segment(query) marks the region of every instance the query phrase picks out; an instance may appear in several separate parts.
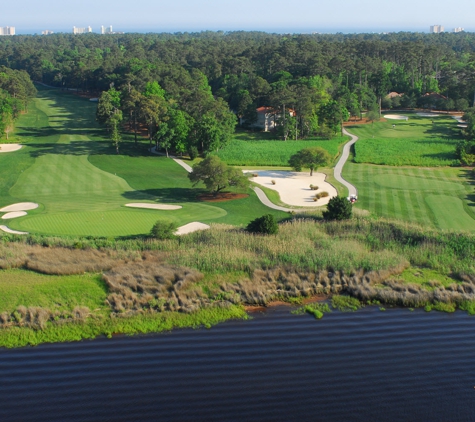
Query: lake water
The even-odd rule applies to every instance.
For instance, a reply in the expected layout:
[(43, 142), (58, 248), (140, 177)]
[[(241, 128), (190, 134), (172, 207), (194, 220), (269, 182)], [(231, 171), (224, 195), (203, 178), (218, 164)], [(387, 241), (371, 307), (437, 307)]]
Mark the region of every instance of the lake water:
[(317, 321), (310, 315), (292, 316), (288, 307), (278, 307), (254, 315), (252, 321), (232, 321), (209, 329), (181, 330), (163, 334), (105, 339), (0, 351), (0, 421), (266, 421), (475, 421), (475, 318), (460, 312), (453, 314), (393, 309), (382, 312), (371, 306), (355, 313), (334, 312)]

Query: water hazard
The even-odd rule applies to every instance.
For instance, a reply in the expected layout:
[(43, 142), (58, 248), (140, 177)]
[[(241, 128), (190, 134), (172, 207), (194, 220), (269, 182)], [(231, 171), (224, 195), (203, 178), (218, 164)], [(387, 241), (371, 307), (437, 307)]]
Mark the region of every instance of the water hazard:
[(373, 307), (353, 313), (334, 312), (317, 321), (312, 317), (291, 315), (289, 308), (279, 307), (262, 314), (253, 314), (253, 321), (233, 321), (205, 330), (182, 330), (164, 334), (107, 339), (0, 351), (0, 421), (278, 421), (471, 421), (475, 420), (475, 318), (460, 312), (452, 314), (394, 309), (382, 312)]

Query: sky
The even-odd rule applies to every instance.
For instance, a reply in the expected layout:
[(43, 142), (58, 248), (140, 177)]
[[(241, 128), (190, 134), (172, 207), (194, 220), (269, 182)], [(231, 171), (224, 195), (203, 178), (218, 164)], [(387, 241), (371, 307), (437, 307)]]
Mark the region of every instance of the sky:
[(100, 25), (113, 26), (114, 31), (135, 32), (192, 32), (206, 30), (256, 30), (281, 33), (341, 32), (345, 33), (410, 31), (429, 32), (429, 25), (442, 24), (447, 32), (456, 27), (462, 27), (469, 31), (475, 31), (475, 10), (472, 0), (460, 0), (453, 2), (438, 0), (281, 0), (166, 0), (17, 0), (0, 2), (0, 26), (14, 26), (17, 33), (33, 33), (48, 29), (58, 32), (71, 32), (73, 26), (80, 27), (92, 26), (93, 32), (100, 32)]

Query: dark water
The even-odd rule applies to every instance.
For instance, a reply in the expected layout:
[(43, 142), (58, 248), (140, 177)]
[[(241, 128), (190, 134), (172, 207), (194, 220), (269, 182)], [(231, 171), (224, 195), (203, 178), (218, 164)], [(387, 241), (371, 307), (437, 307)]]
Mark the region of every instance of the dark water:
[(329, 421), (475, 421), (475, 318), (460, 312), (448, 314), (397, 309), (381, 312), (375, 308), (367, 308), (356, 313), (333, 313), (318, 321), (307, 315), (299, 316), (291, 315), (288, 308), (274, 308), (263, 314), (254, 314), (254, 320), (229, 322), (207, 330), (183, 330), (165, 334), (107, 339), (12, 350), (0, 350), (0, 421)]

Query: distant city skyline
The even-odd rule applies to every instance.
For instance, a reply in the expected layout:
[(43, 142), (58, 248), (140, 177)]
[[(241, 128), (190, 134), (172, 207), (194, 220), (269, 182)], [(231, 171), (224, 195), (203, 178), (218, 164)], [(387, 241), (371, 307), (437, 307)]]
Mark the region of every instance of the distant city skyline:
[(334, 0), (330, 2), (317, 2), (313, 0), (302, 0), (292, 5), (286, 0), (262, 0), (257, 3), (253, 0), (242, 0), (238, 3), (224, 0), (177, 0), (170, 2), (151, 0), (137, 0), (133, 2), (121, 0), (85, 0), (78, 2), (24, 0), (20, 2), (3, 2), (0, 6), (0, 26), (15, 26), (17, 34), (28, 33), (40, 33), (46, 29), (56, 32), (71, 32), (72, 27), (92, 27), (94, 33), (100, 33), (102, 25), (112, 25), (120, 31), (129, 32), (192, 32), (206, 30), (217, 31), (252, 30), (283, 33), (341, 32), (345, 33), (366, 32), (395, 32), (404, 31), (429, 32), (429, 26), (436, 24), (443, 25), (449, 33), (455, 28), (463, 27), (467, 31), (475, 31), (475, 11), (468, 0), (459, 0), (456, 7), (448, 7), (445, 2), (434, 0), (400, 0), (396, 3), (383, 3), (379, 0), (360, 0), (360, 2), (349, 2), (345, 0)]

